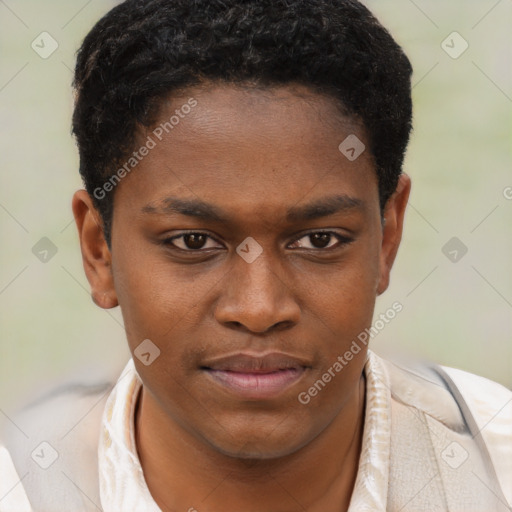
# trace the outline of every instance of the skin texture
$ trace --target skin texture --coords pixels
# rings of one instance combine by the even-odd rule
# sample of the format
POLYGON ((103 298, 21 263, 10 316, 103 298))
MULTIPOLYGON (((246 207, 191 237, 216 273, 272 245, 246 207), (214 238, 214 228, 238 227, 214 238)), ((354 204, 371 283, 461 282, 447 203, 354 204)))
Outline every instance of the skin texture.
MULTIPOLYGON (((104 240, 99 216, 85 190, 74 193, 73 209, 80 237, 84 266, 95 303, 102 308, 121 307, 131 351, 148 338, 162 351, 149 367, 133 358, 144 385, 136 415, 136 442, 149 489, 162 510, 234 511, 338 511, 347 509, 357 472, 364 420, 364 365, 367 351, 362 349, 308 405, 299 403, 297 396, 312 386, 371 322, 376 296, 387 289, 390 271, 400 242, 404 214, 410 190, 410 179, 402 174, 397 190, 386 205, 383 225, 380 213, 377 179, 364 128, 356 119, 340 114, 332 100, 300 86, 289 85, 269 90, 243 89, 228 85, 211 84, 187 90, 163 105, 157 123, 165 121, 193 96, 197 104, 116 187, 111 252, 104 240), (215 382, 201 367, 209 360, 241 352, 260 354, 279 351, 300 359, 306 367, 299 380, 269 399, 244 399, 215 382), (205 202, 223 217, 213 220, 165 209, 165 198, 205 202), (353 133, 368 147, 353 163, 338 150, 340 142, 353 133), (184 237, 162 243, 186 230, 210 235, 203 249, 187 252, 184 237), (250 235, 264 250, 254 262, 248 264, 235 250, 250 235), (329 214, 315 203, 332 206, 340 196, 353 198, 352 205, 329 214), (318 231, 335 233, 348 243, 324 234, 325 249, 316 247, 309 235, 318 231), (297 215, 309 211, 308 219, 297 215)), ((153 132, 140 132, 141 144, 153 132)))

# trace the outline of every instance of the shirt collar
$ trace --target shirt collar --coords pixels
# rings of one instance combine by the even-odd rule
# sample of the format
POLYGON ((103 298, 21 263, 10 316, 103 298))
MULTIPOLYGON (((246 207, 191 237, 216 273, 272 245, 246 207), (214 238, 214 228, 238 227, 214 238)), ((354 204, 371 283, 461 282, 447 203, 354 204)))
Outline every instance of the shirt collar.
POLYGON ((136 370, 132 359, 130 359, 109 396, 106 403, 103 415, 98 451, 100 495, 101 503, 104 512, 130 512, 134 510, 142 512, 161 512, 150 493, 145 480, 135 444, 134 413, 138 395, 142 386, 142 382, 136 370))
POLYGON ((379 357, 375 355, 372 351, 368 351, 368 357, 364 368, 366 380, 366 398, 365 417, 362 446, 357 476, 349 507, 348 512, 386 512, 389 471, 391 436, 391 397, 389 377, 379 357))
MULTIPOLYGON (((149 492, 137 452, 135 441, 134 415, 137 398, 142 386, 142 382, 135 368, 133 360, 130 359, 109 396, 103 414, 98 454, 101 504, 104 512, 159 512, 160 509, 149 492)), ((378 357, 369 350, 364 370, 366 379, 366 406, 362 447, 357 476, 348 512, 386 512, 389 469, 391 410, 391 401, 388 376, 378 357)))

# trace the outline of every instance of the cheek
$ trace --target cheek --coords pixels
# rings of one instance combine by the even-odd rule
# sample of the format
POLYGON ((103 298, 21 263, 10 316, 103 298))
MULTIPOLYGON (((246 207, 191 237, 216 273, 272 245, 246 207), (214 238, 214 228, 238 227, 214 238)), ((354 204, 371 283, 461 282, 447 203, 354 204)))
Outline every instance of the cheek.
POLYGON ((371 320, 376 296, 376 289, 379 277, 378 250, 360 247, 352 252, 343 262, 329 268, 322 269, 318 272, 304 272, 304 290, 307 290, 307 307, 322 318, 328 320, 328 324, 338 333, 340 328, 348 328, 359 325, 364 325, 371 320))
POLYGON ((210 271, 189 268, 179 268, 160 254, 157 258, 152 250, 152 256, 148 254, 145 259, 132 253, 129 261, 116 261, 114 276, 116 290, 126 329, 128 342, 132 352, 145 339, 151 339, 161 350, 161 359, 178 364, 178 358, 189 349, 185 343, 193 337, 195 331, 210 318, 211 303, 211 295, 218 287, 219 273, 214 270, 210 271))
POLYGON ((124 247, 118 252, 113 251, 113 270, 114 282, 117 296, 122 313, 130 349, 134 350, 142 340, 147 339, 153 340, 160 346, 159 340, 162 332, 171 327, 172 322, 180 313, 176 311, 175 296, 172 290, 180 289, 173 285, 173 274, 166 271, 164 267, 155 263, 152 259, 149 250, 144 254, 141 247, 134 246, 124 247))

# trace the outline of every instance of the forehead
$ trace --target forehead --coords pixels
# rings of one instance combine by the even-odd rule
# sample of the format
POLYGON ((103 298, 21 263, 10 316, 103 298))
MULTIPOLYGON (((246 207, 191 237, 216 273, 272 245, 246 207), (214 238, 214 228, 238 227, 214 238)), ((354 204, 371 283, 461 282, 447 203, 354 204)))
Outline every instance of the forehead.
POLYGON ((238 85, 221 82, 207 82, 200 86, 189 88, 162 101, 157 126, 178 110, 186 109, 187 126, 192 128, 197 123, 203 134, 214 131, 216 137, 241 128, 253 139, 259 135, 277 135, 281 138, 287 135, 292 136, 303 134, 309 130, 318 130, 321 124, 324 129, 356 131, 364 132, 363 123, 355 116, 347 115, 343 105, 333 97, 319 93, 303 85, 297 84, 288 84, 279 86, 265 87, 258 85, 242 84, 238 85), (192 97, 198 105, 189 111, 186 105, 192 97), (290 130, 283 134, 280 130, 285 123, 290 130))
POLYGON ((355 117, 344 115, 333 99, 297 85, 277 87, 271 89, 249 88, 223 84, 210 84, 205 87, 191 88, 162 102, 157 121, 151 127, 140 133, 137 144, 142 147, 149 144, 151 148, 120 185, 117 193, 128 199, 129 204, 139 204, 144 200, 154 206, 167 196, 194 198, 216 203, 227 203, 241 211, 250 206, 260 210, 286 203, 288 208, 306 196, 311 199, 325 192, 354 196, 374 191, 374 199, 378 201, 374 163, 370 151, 366 149, 355 159, 348 158, 354 154, 345 152, 344 141, 348 140, 357 152, 368 146, 364 127, 355 117))

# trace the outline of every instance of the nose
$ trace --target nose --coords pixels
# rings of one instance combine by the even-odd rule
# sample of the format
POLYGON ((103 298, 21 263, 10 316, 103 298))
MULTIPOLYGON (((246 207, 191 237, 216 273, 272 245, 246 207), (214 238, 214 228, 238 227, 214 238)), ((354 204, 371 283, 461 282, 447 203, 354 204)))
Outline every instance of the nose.
POLYGON ((231 269, 226 275, 222 284, 222 294, 215 305, 215 316, 217 321, 228 327, 240 329, 260 334, 270 331, 287 329, 292 327, 298 323, 301 311, 291 285, 286 283, 281 271, 278 276, 278 265, 272 263, 263 253, 255 262, 248 263, 236 255, 231 269))

